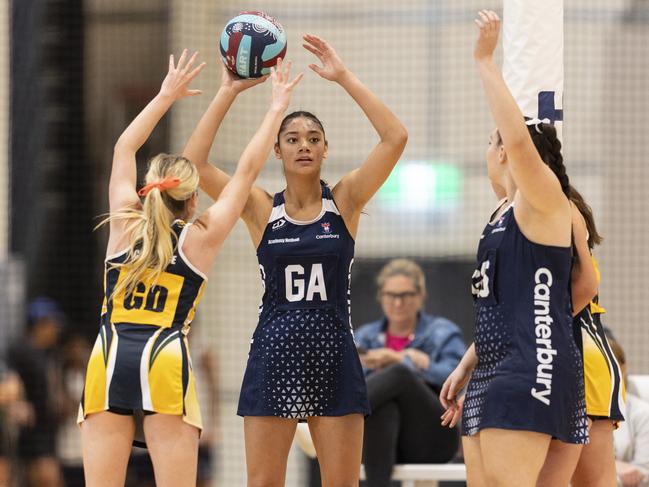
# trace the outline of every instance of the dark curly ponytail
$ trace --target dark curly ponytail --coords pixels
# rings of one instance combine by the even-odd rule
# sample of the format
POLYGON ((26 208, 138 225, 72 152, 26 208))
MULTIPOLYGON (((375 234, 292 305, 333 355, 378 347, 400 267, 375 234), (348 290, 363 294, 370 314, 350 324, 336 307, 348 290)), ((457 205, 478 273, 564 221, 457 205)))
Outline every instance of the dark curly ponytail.
POLYGON ((528 125, 528 130, 535 146, 541 158, 548 166, 558 178, 564 193, 577 208, 584 218, 586 223, 589 235, 588 247, 592 248, 603 240, 596 227, 591 207, 587 204, 582 196, 570 183, 563 160, 561 152, 561 143, 557 136, 556 128, 552 124, 539 122, 540 123, 528 125))
POLYGON ((545 123, 537 123, 539 124, 528 125, 528 130, 538 153, 544 162, 548 165, 559 180, 562 189, 565 195, 570 199, 570 183, 563 160, 561 152, 562 145, 557 136, 556 128, 553 125, 545 123))

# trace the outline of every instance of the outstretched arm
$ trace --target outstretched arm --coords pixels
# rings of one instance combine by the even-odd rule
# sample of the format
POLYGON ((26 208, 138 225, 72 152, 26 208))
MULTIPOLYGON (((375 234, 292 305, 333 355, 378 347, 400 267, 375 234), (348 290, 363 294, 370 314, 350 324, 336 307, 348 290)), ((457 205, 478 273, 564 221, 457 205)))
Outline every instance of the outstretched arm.
POLYGON ((253 79, 239 79, 226 67, 222 66, 222 78, 221 85, 215 96, 193 132, 184 149, 183 154, 197 167, 200 177, 200 186, 213 200, 217 200, 223 189, 230 179, 229 175, 209 163, 208 158, 215 137, 224 118, 237 96, 246 89, 264 82, 269 76, 253 79))
POLYGON ((218 250, 238 219, 247 201, 252 186, 271 150, 284 113, 288 107, 292 91, 302 78, 302 73, 290 82, 289 78, 291 62, 283 63, 279 60, 276 68, 270 72, 273 85, 272 102, 260 127, 243 152, 233 176, 225 186, 218 199, 197 221, 197 225, 192 226, 183 249, 191 262, 204 272, 208 271, 218 250))
POLYGON ((387 178, 404 150, 408 137, 406 128, 385 104, 347 68, 328 42, 314 35, 305 35, 303 46, 317 57, 323 65, 309 64, 310 68, 325 79, 336 82, 346 90, 367 116, 379 136, 380 140, 360 167, 345 176, 336 186, 334 192, 338 203, 352 212, 358 214, 387 178))
POLYGON ((523 197, 534 210, 543 213, 553 213, 562 207, 565 201, 559 181, 539 155, 530 136, 521 111, 506 84, 500 70, 493 60, 493 53, 497 44, 500 28, 500 20, 495 12, 484 10, 479 12, 479 18, 475 21, 479 28, 479 37, 475 45, 474 55, 483 84, 489 108, 500 133, 507 155, 513 178, 523 197))
MULTIPOLYGON (((197 51, 187 60, 187 52, 185 48, 176 66, 173 54, 169 59, 169 69, 158 94, 137 116, 128 126, 121 135, 115 145, 109 187, 109 208, 111 212, 127 207, 138 206, 140 201, 136 191, 136 153, 148 138, 159 121, 175 101, 188 96, 194 96, 200 94, 200 90, 189 89, 189 84, 198 75, 206 63, 202 63, 192 70, 192 66, 197 56, 197 51)), ((121 238, 120 230, 123 223, 117 218, 111 222, 110 241, 121 238)))

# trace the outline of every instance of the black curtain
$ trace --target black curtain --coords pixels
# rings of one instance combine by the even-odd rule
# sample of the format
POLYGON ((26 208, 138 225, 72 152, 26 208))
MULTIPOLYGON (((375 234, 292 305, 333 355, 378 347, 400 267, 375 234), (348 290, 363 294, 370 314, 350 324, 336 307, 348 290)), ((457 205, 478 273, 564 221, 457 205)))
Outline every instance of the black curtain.
POLYGON ((90 184, 93 170, 85 154, 84 133, 84 23, 83 0, 13 0, 11 7, 12 24, 11 41, 11 251, 24 258, 26 264, 28 297, 47 295, 58 300, 70 319, 70 325, 77 327, 96 322, 102 283, 97 281, 94 261, 96 238, 91 231, 93 224, 93 204, 90 184))

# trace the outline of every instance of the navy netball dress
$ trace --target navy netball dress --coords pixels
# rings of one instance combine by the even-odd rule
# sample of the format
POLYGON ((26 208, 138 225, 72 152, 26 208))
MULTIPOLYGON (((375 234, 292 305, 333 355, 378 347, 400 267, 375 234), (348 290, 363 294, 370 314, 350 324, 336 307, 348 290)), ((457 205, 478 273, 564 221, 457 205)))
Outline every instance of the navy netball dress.
POLYGON ((463 431, 465 435, 474 435, 486 428, 534 431, 550 435, 565 442, 580 444, 587 443, 588 433, 584 394, 583 361, 573 338, 570 289, 572 251, 570 247, 547 246, 531 242, 522 233, 515 219, 513 204, 497 220, 486 226, 479 245, 477 259, 478 266, 473 276, 472 291, 476 300, 475 346, 478 362, 468 386, 463 411, 463 431))
POLYGON ((312 416, 340 416, 354 413, 369 414, 369 406, 363 373, 353 339, 350 323, 350 278, 354 252, 354 241, 349 233, 327 186, 322 182, 322 210, 316 218, 306 222, 293 220, 286 214, 283 192, 275 195, 271 214, 257 252, 264 289, 259 322, 254 332, 239 401, 238 412, 239 416, 271 416, 302 419, 312 416))

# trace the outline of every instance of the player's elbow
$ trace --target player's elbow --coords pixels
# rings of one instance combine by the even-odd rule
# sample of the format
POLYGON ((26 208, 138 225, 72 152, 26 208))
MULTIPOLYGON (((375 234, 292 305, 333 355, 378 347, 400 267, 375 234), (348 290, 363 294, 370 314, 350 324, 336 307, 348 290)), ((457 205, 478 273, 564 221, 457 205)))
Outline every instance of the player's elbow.
POLYGON ((254 182, 258 176, 262 169, 262 165, 254 162, 250 160, 242 159, 239 163, 232 178, 242 184, 251 186, 254 182))
POLYGON ((247 178, 252 178, 254 181, 261 171, 263 166, 263 162, 259 163, 258 161, 250 160, 245 162, 241 167, 241 171, 243 175, 247 178))
POLYGON ((584 295, 588 296, 589 300, 591 300, 597 295, 598 291, 598 285, 597 280, 594 276, 593 278, 588 280, 588 282, 584 284, 584 289, 583 291, 584 295))
POLYGON ((390 130, 388 139, 391 144, 403 150, 407 144, 408 138, 408 133, 406 127, 400 122, 398 122, 397 125, 390 130))
POLYGON ((573 304, 574 304, 577 312, 578 308, 582 308, 586 305, 597 295, 598 287, 596 279, 591 281, 590 279, 582 279, 573 284, 573 288, 572 292, 573 296, 573 304))
POLYGON ((116 141, 116 142, 113 148, 113 152, 114 156, 124 155, 136 152, 136 149, 131 146, 133 145, 129 143, 129 141, 122 136, 116 141))

